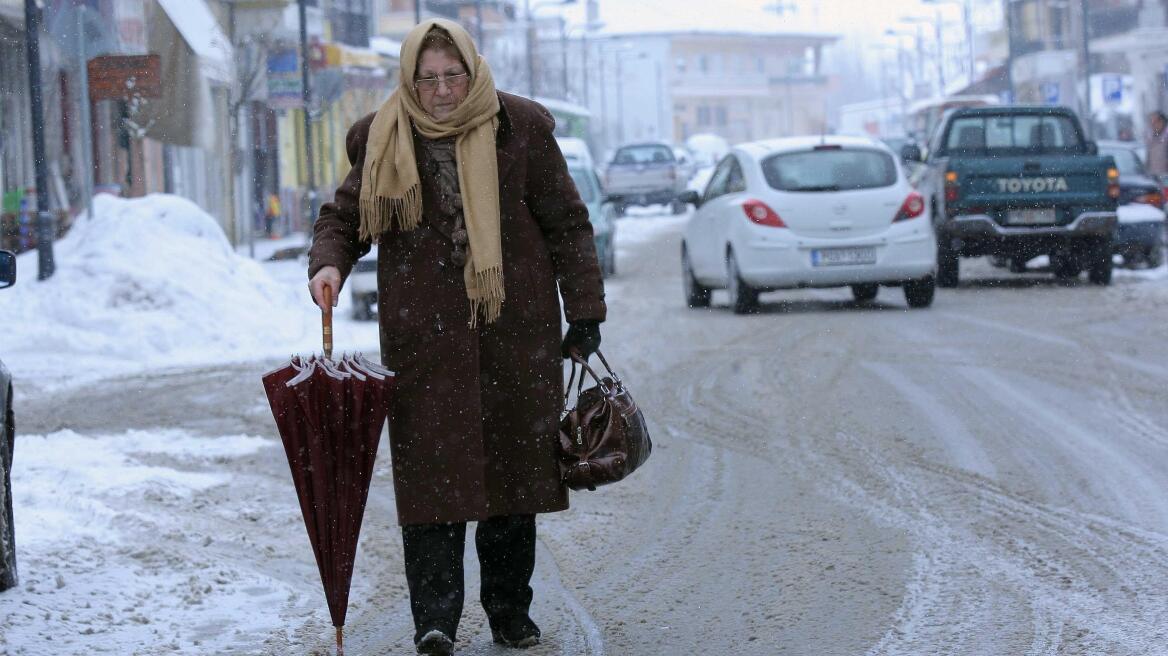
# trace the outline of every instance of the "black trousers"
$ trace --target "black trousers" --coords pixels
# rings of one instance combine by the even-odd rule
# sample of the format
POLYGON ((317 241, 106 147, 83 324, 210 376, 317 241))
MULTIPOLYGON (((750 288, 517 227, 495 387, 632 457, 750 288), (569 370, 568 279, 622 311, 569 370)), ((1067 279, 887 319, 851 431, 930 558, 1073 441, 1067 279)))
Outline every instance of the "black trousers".
MULTIPOLYGON (((416 632, 415 642, 431 629, 440 629, 454 639, 464 604, 464 581, 463 556, 465 545, 466 523, 412 525, 402 526, 405 568, 416 632)), ((481 602, 493 628, 512 616, 527 616, 534 592, 529 584, 534 570, 536 533, 535 514, 499 516, 478 523, 475 538, 481 573, 481 602)))

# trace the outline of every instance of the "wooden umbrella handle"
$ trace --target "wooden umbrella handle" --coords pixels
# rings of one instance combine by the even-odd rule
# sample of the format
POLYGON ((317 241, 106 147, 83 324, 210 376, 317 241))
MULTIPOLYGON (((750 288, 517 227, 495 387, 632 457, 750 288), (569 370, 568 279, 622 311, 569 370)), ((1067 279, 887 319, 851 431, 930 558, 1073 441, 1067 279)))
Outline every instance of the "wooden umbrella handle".
POLYGON ((326 359, 331 359, 333 348, 332 307, 333 300, 331 286, 325 284, 323 287, 324 303, 325 307, 322 311, 322 322, 323 344, 324 355, 326 359))

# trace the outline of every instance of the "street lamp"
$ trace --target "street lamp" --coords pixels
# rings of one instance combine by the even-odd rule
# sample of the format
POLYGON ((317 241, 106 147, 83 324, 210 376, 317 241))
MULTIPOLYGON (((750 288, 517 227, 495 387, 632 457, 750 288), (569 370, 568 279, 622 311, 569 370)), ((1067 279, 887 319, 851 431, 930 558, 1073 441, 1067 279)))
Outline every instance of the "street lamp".
POLYGON ((535 73, 535 54, 536 42, 535 13, 540 9, 546 7, 561 7, 575 4, 576 0, 546 0, 532 5, 530 0, 526 0, 525 11, 528 23, 528 36, 527 63, 529 79, 529 96, 534 99, 536 95, 537 87, 535 73))
POLYGON ((975 80, 976 70, 976 59, 974 41, 974 32, 972 20, 972 15, 971 0, 921 0, 926 4, 938 5, 943 4, 952 4, 959 5, 962 10, 962 18, 964 26, 968 53, 969 84, 973 84, 975 80))

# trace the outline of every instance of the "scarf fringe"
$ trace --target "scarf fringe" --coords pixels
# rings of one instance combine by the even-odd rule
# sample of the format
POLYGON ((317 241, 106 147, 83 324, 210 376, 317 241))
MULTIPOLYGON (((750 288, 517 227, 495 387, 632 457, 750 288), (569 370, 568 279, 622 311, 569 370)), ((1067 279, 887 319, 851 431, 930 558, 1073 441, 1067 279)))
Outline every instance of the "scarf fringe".
POLYGON ((402 198, 390 198, 379 196, 361 199, 359 203, 360 218, 359 237, 365 241, 376 241, 377 237, 395 227, 407 232, 417 228, 421 221, 422 203, 420 185, 414 185, 408 189, 402 198))
POLYGON ((475 289, 472 294, 468 289, 471 306, 471 313, 469 325, 472 328, 476 327, 480 312, 487 323, 494 323, 501 314, 502 303, 505 299, 505 291, 502 268, 500 266, 473 273, 475 289))

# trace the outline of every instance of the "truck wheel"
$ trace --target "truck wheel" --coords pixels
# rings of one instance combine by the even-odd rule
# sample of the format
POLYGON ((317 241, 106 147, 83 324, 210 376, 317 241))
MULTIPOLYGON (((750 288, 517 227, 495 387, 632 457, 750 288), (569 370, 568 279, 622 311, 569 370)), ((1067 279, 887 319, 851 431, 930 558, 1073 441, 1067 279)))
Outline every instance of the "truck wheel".
POLYGON ((935 296, 936 280, 931 276, 922 279, 906 282, 903 286, 906 302, 910 308, 925 308, 931 305, 935 296))
POLYGON ((851 288, 854 300, 858 303, 863 303, 873 301, 877 297, 879 290, 879 284, 870 283, 868 284, 857 284, 851 285, 851 288))
POLYGON ((757 308, 759 292, 748 285, 741 278, 735 256, 731 250, 727 257, 727 290, 730 296, 731 307, 735 314, 744 314, 754 312, 757 308))
POLYGON ((671 202, 671 213, 674 215, 680 215, 685 213, 686 209, 686 204, 680 200, 675 200, 671 202))
POLYGON ((959 254, 948 244, 946 240, 942 239, 938 245, 938 251, 937 260, 938 268, 935 285, 944 288, 954 288, 958 286, 959 280, 959 254))
POLYGON ((692 268, 686 247, 683 243, 681 256, 682 260, 682 267, 683 289, 688 308, 703 308, 710 306, 711 290, 703 286, 697 281, 692 268))
POLYGON ((1050 255, 1051 269, 1057 279, 1066 280, 1072 280, 1077 278, 1082 271, 1082 267, 1074 257, 1066 255, 1050 255))
POLYGON ((1109 242, 1104 242, 1095 252, 1091 257, 1088 273, 1088 278, 1089 282, 1096 285, 1105 286, 1110 285, 1112 277, 1113 267, 1113 261, 1111 253, 1111 246, 1109 242))
POLYGON ((1147 249, 1145 256, 1145 261, 1148 268, 1158 268, 1164 263, 1164 256, 1162 244, 1157 243, 1147 249))

